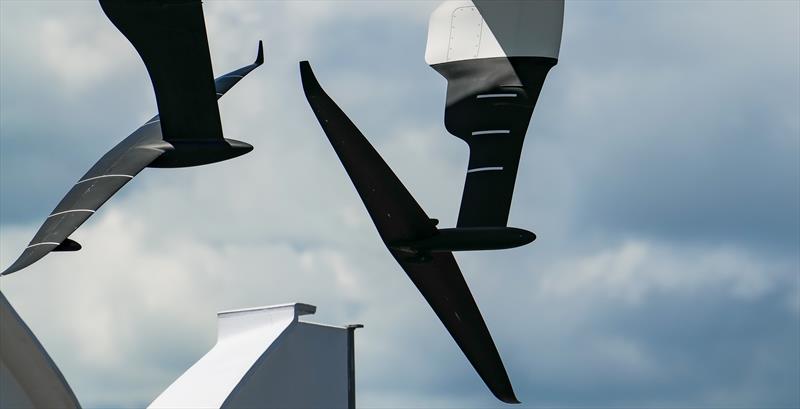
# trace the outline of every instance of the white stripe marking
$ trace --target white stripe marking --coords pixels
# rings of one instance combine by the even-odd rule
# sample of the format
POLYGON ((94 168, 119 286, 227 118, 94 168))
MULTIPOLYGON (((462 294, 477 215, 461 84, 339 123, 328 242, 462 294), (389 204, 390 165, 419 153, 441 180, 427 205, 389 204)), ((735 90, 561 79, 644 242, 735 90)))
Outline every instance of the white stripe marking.
POLYGON ((469 173, 487 171, 501 171, 505 168, 501 167, 482 167, 480 168, 476 168, 470 169, 466 172, 469 173))
POLYGON ((510 134, 510 130, 487 130, 483 131, 476 131, 471 133, 471 135, 476 135, 497 134, 510 134))
POLYGON ((217 92, 216 95, 221 96, 224 94, 222 93, 217 92))
POLYGON ((500 93, 496 94, 481 94, 476 96, 476 99, 491 98, 497 98, 512 97, 516 97, 519 95, 512 93, 500 93))
POLYGON ((56 216, 67 213, 76 212, 84 212, 95 213, 95 210, 85 209, 72 209, 74 210, 69 210, 56 213, 54 213, 48 216, 48 218, 56 216))
POLYGON ((75 183, 77 184, 75 185, 85 182, 93 180, 102 178, 115 177, 122 177, 131 179, 135 176, 130 175, 120 174, 111 174, 107 175, 103 175, 89 178, 81 180, 75 183))
POLYGON ((143 126, 145 126, 153 123, 160 122, 160 119, 156 119, 156 120, 151 121, 144 124, 143 126))
POLYGON ((37 246, 44 245, 56 245, 56 246, 60 245, 60 243, 54 242, 39 242, 41 243, 32 244, 26 247, 26 249, 37 246))

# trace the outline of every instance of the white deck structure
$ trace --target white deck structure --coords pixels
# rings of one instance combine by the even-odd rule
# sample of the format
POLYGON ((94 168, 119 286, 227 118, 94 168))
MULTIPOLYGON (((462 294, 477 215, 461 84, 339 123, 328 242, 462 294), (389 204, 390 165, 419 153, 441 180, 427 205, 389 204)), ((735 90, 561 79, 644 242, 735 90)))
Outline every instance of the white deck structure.
POLYGON ((299 316, 315 313, 317 307, 307 304, 290 304, 222 312, 218 313, 218 340, 215 346, 151 403, 150 408, 354 408, 353 357, 353 329, 361 326, 337 327, 299 321, 299 316))

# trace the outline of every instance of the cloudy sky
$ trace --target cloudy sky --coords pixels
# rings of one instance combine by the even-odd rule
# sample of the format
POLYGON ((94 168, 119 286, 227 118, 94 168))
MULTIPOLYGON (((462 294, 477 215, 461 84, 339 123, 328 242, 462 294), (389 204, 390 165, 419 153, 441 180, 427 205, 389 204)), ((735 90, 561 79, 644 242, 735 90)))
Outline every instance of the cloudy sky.
MULTIPOLYGON (((525 407, 800 407, 800 8, 798 1, 567 2, 560 61, 548 77, 526 139, 509 225, 533 230, 540 237, 530 246, 508 250, 456 255, 493 335, 519 397, 525 407)), ((379 239, 357 195, 302 95, 296 62, 309 59, 321 83, 366 134, 427 211, 447 227, 455 224, 468 154, 467 146, 443 129, 445 80, 423 62, 428 16, 439 2, 311 2, 225 1, 204 4, 214 70, 220 74, 252 62, 259 38, 265 41, 266 63, 224 96, 220 104, 225 136, 250 142, 257 148, 242 158, 194 169, 147 169, 72 236, 85 247, 79 253, 52 254, 28 269, 0 279, 2 290, 50 352, 85 407, 143 407, 214 344, 217 310, 300 301, 319 306, 314 321, 332 324, 364 323, 357 335, 359 405, 366 407, 500 407, 379 239)), ((69 187, 105 152, 157 111, 146 69, 132 47, 92 1, 1 1, 0 13, 0 269, 10 265, 69 187)))

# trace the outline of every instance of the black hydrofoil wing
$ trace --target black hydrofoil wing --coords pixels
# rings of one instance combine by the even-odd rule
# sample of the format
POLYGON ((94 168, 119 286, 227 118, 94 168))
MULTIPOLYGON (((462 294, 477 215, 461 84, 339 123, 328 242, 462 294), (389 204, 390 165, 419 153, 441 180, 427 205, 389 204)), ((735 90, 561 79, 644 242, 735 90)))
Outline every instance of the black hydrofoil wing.
POLYGON ((252 150, 252 146, 243 142, 223 138, 217 100, 242 78, 264 62, 263 46, 260 42, 257 57, 254 63, 214 79, 212 73, 205 28, 200 1, 142 0, 101 0, 101 6, 111 20, 131 42, 143 58, 154 86, 160 114, 152 118, 104 155, 69 191, 49 216, 19 258, 0 275, 10 274, 26 267, 42 258, 52 251, 76 251, 82 247, 68 237, 120 189, 146 167, 178 167, 202 165, 236 157, 252 150))
POLYGON ((320 86, 307 62, 300 62, 300 68, 304 90, 310 105, 365 205, 382 239, 391 253, 427 301, 482 379, 497 398, 508 403, 518 403, 502 361, 487 327, 451 251, 421 251, 413 244, 423 242, 439 235, 435 220, 430 219, 386 163, 352 122, 320 86))

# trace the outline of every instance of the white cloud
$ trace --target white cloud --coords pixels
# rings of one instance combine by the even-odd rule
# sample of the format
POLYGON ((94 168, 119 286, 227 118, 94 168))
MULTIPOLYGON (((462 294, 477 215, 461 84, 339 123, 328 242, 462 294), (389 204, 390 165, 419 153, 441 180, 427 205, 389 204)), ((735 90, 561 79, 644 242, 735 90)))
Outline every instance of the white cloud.
POLYGON ((677 249, 672 246, 656 246, 645 241, 629 241, 616 248, 611 248, 581 259, 558 263, 554 268, 556 273, 542 278, 540 292, 541 296, 578 297, 590 294, 601 294, 610 299, 638 305, 654 293, 701 293, 707 287, 723 287, 731 296, 745 300, 761 297, 786 281, 790 281, 785 266, 771 266, 760 261, 756 262, 738 249, 704 249, 700 252, 689 249, 677 249))

